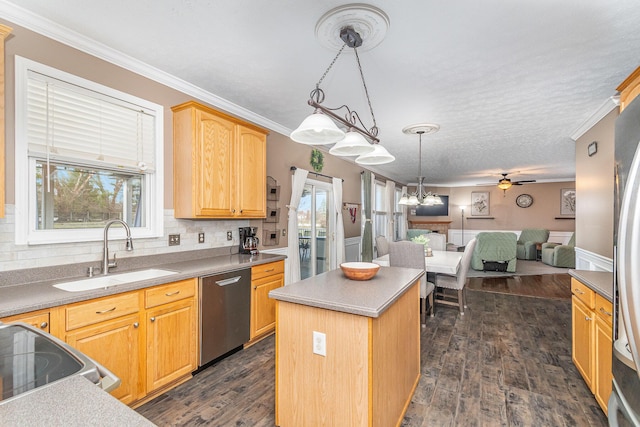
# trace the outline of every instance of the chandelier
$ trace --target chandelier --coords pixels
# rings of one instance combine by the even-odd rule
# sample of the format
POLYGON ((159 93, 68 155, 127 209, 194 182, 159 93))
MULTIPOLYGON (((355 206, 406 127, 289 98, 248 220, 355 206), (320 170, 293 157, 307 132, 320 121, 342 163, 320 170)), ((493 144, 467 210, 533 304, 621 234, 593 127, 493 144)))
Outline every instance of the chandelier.
MULTIPOLYGON (((395 160, 395 157, 379 144, 378 129, 357 49, 363 45, 363 37, 353 26, 340 23, 339 36, 343 43, 340 49, 311 92, 308 103, 315 111, 310 115, 291 133, 290 138, 299 143, 310 145, 337 144, 329 150, 330 154, 338 156, 358 156, 354 162, 363 165, 377 165, 389 163, 395 160), (336 108, 332 108, 322 105, 325 98, 325 92, 319 87, 346 47, 353 49, 362 84, 373 123, 372 127, 365 126, 359 114, 345 105, 336 108), (336 125, 336 123, 346 129, 346 133, 336 125)), ((384 21, 388 26, 388 17, 379 9, 366 5, 348 5, 333 10, 324 15, 317 24, 316 33, 328 23, 335 26, 337 21, 343 16, 353 20, 353 15, 362 13, 363 19, 373 16, 379 21, 384 21)))
POLYGON ((425 192, 423 187, 424 177, 421 172, 422 154, 422 135, 426 133, 436 133, 439 129, 439 125, 433 124, 418 124, 408 126, 403 129, 403 133, 408 134, 419 134, 419 162, 418 182, 416 192, 409 194, 411 195, 403 194, 398 203, 401 205, 406 205, 413 206, 422 205, 431 206, 444 204, 438 195, 431 192, 425 192))

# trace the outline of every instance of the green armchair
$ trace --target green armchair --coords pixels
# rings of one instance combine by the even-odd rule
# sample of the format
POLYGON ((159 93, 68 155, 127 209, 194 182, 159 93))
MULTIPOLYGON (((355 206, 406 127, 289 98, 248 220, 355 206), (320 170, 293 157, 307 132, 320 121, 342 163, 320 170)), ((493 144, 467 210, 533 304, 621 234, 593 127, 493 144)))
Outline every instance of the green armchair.
POLYGON ((575 233, 573 233, 572 237, 566 245, 550 242, 542 244, 542 249, 541 254, 543 263, 556 267, 575 268, 575 233))
POLYGON ((484 261, 507 263, 506 272, 515 272, 517 259, 516 256, 516 248, 517 234, 509 232, 481 232, 476 235, 476 245, 472 256, 471 267, 475 270, 484 270, 484 261))
POLYGON ((406 240, 411 240, 416 237, 420 235, 425 235, 431 233, 431 230, 423 229, 408 229, 406 233, 406 240))
POLYGON ((537 256, 536 244, 547 242, 549 235, 549 230, 545 229, 523 229, 517 242, 517 259, 530 260, 536 260, 537 256))

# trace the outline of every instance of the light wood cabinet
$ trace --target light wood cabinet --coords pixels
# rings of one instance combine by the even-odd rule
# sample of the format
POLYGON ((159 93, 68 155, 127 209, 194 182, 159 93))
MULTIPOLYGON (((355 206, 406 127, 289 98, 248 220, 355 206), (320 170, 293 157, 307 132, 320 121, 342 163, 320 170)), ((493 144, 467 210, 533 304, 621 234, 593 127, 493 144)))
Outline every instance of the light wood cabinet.
POLYGON ((624 110, 628 104, 632 102, 640 93, 640 67, 638 67, 616 88, 620 93, 620 113, 624 110))
POLYGON ((4 85, 5 65, 4 61, 5 55, 5 40, 13 29, 4 25, 0 25, 0 218, 4 218, 5 214, 5 110, 5 89, 4 85))
POLYGON ((174 172, 174 214, 176 218, 265 218, 266 211, 266 131, 262 129, 195 102, 188 102, 172 108, 174 132, 173 144, 174 172))
POLYGON ((605 298, 598 294, 573 277, 571 281, 572 291, 572 356, 574 363, 605 413, 608 412, 607 405, 612 386, 612 303, 605 298))
POLYGON ((272 263, 264 264, 252 267, 252 287, 251 302, 250 339, 253 341, 267 335, 275 330, 275 322, 276 318, 275 311, 276 302, 268 296, 269 292, 284 285, 284 261, 278 261, 272 263))
POLYGON ((191 279, 162 286, 146 291, 145 299, 147 303, 146 318, 147 322, 146 329, 146 379, 147 393, 152 392, 189 374, 197 368, 197 332, 196 293, 197 279, 191 279))
POLYGON ((36 328, 49 333, 51 329, 50 328, 50 310, 39 310, 41 311, 36 311, 3 318, 0 319, 0 322, 5 323, 10 323, 21 322, 26 323, 36 328))
POLYGON ((106 367, 121 379, 121 385, 110 393, 127 405, 136 401, 143 392, 139 386, 139 379, 141 374, 140 357, 141 342, 140 325, 140 314, 136 313, 74 330, 67 334, 66 342, 106 367))

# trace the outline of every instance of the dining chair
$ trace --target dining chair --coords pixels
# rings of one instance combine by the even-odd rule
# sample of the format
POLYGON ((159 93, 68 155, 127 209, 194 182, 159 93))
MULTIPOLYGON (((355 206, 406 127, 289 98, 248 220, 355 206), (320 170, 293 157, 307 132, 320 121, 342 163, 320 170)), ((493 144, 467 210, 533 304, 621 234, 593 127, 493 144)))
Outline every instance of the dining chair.
POLYGON ((435 292, 436 296, 436 303, 443 304, 458 306, 461 315, 464 315, 464 309, 467 307, 466 302, 466 293, 465 286, 468 272, 471 263, 471 259, 476 243, 476 239, 474 238, 468 242, 463 253, 459 268, 455 276, 441 273, 437 274, 435 284, 436 288, 444 288, 435 292), (451 289, 457 291, 457 299, 454 301, 455 296, 446 293, 444 289, 451 289))
MULTIPOLYGON (((423 245, 407 241, 389 242, 389 265, 393 267, 399 267, 414 268, 426 270, 424 247, 423 245)), ((427 309, 426 303, 428 297, 430 308, 430 315, 434 317, 434 299, 433 295, 435 287, 433 283, 427 281, 426 274, 421 277, 420 282, 421 322, 424 327, 426 320, 425 318, 427 309)))
POLYGON ((433 250, 444 251, 446 250, 446 235, 441 233, 430 233, 426 236, 429 240, 428 246, 433 250))
POLYGON ((380 257, 389 253, 389 243, 385 236, 379 235, 380 236, 376 236, 375 241, 376 243, 377 257, 380 257))

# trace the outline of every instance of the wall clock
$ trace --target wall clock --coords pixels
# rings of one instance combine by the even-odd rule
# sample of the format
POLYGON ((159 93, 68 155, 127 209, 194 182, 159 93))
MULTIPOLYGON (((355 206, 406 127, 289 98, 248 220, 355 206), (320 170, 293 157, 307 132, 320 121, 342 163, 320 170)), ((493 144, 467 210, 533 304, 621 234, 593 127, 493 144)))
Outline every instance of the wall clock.
POLYGON ((533 199, 531 195, 527 194, 520 194, 516 199, 516 205, 522 208, 527 208, 532 205, 533 201, 533 199))

